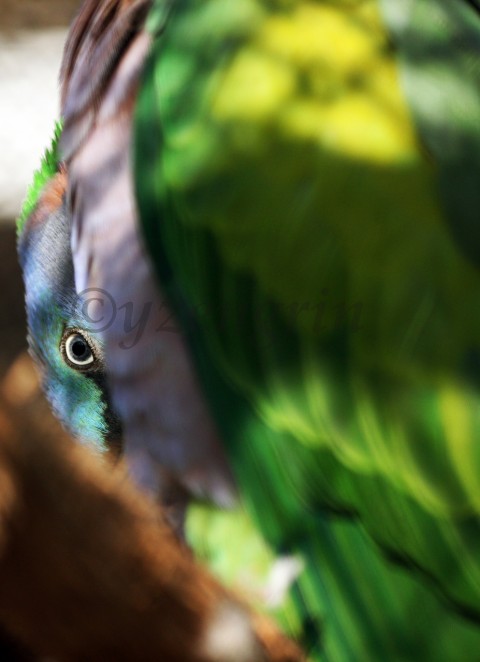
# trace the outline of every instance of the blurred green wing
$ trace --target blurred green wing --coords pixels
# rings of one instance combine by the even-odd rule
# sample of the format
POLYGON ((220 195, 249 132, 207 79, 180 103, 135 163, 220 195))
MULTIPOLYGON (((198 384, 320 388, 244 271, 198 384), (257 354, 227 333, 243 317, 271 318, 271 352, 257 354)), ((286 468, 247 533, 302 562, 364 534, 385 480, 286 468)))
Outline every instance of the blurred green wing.
POLYGON ((474 216, 479 135, 473 121, 480 103, 479 47, 480 19, 472 3, 382 1, 216 0, 168 3, 157 0, 149 24, 159 32, 147 68, 136 115, 136 178, 139 207, 147 242, 161 278, 187 331, 207 395, 220 424, 245 501, 272 549, 301 555, 307 567, 291 594, 308 633, 305 614, 326 625, 322 653, 330 660, 457 659, 475 659, 480 633, 459 619, 450 607, 476 622, 480 619, 479 406, 480 275, 476 266, 474 216), (424 585, 385 562, 386 554, 421 575, 424 585), (420 604, 425 618, 412 621, 412 611, 420 604))

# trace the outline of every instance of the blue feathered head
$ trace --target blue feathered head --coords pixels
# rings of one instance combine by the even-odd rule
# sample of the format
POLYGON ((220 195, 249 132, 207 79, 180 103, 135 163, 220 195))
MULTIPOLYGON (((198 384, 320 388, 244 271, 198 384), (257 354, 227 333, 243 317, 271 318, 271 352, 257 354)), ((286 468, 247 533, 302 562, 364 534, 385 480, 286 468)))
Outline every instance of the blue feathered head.
POLYGON ((68 175, 59 160, 58 145, 61 129, 58 124, 51 147, 44 156, 40 169, 36 173, 17 223, 19 259, 22 267, 25 289, 29 348, 40 369, 45 392, 56 414, 75 436, 102 451, 119 445, 120 426, 117 418, 113 415, 108 394, 102 339, 88 331, 88 322, 82 309, 82 302, 75 289, 73 264, 70 240, 71 222, 67 201, 68 175))

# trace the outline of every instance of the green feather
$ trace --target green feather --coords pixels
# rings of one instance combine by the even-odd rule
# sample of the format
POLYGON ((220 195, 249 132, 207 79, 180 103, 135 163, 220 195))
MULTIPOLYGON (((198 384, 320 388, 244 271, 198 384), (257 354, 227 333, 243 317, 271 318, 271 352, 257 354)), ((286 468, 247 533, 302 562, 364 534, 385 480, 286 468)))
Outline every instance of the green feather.
POLYGON ((54 177, 58 170, 59 158, 59 144, 62 128, 61 121, 56 121, 52 143, 43 155, 39 169, 34 173, 33 180, 27 192, 20 215, 17 220, 17 235, 21 235, 23 231, 26 221, 34 209, 45 185, 54 177))
POLYGON ((480 643, 480 533, 479 381, 475 371, 480 325, 478 310, 480 275, 451 229, 469 206, 451 204, 479 171, 474 149, 462 150, 474 124, 445 102, 456 71, 469 71, 459 84, 474 110, 480 102, 478 66, 468 67, 468 54, 477 56, 478 16, 465 1, 456 11, 439 1, 438 10, 457 37, 439 30, 443 43, 427 19, 433 2, 404 3, 395 14, 392 2, 343 0, 338 2, 213 0, 176 3, 149 59, 137 108, 135 173, 139 208, 146 239, 162 282, 186 330, 206 394, 220 426, 250 518, 274 554, 299 554, 306 564, 285 605, 284 622, 317 638, 311 656, 327 660, 474 660, 480 643), (428 92, 413 97, 403 79, 425 69, 435 72, 443 134, 449 129, 458 148, 454 179, 446 190, 451 165, 427 143, 436 117, 429 117, 428 92), (409 47, 423 41, 434 44, 430 61, 409 47), (392 40, 408 28, 419 36, 392 49, 392 40), (467 51, 460 59, 448 56, 459 39, 467 51), (436 64, 448 73, 446 89, 436 64), (467 184, 457 184, 465 172, 467 184))

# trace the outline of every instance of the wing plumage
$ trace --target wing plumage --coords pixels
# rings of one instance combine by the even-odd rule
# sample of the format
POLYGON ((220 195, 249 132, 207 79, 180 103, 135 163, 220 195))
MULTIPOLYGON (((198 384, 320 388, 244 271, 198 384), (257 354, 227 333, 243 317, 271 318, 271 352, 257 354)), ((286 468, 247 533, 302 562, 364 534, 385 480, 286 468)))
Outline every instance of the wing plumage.
MULTIPOLYGON (((473 117, 480 101, 478 67, 480 19, 470 4, 428 3, 351 2, 236 3, 225 8, 210 40, 207 36, 218 4, 176 3, 174 17, 153 45, 136 113, 136 185, 140 214, 159 276, 181 316, 186 300, 197 312, 198 329, 190 340, 240 484, 270 541, 280 548, 302 548, 312 567, 328 554, 321 522, 325 512, 340 512, 360 521, 383 553, 419 574, 461 613, 477 621, 480 614, 478 495, 478 379, 475 375, 479 333, 476 305, 480 283, 478 272, 457 232, 474 241, 472 178, 478 173, 473 117), (459 76, 460 99, 446 84, 459 76), (434 4, 436 23, 426 20, 434 4)), ((384 577, 383 609, 405 609, 400 590, 392 576, 384 577)), ((337 557, 353 562, 334 535, 337 557)), ((351 540, 348 547, 360 551, 363 542, 351 540)), ((358 586, 359 603, 371 604, 358 586)))

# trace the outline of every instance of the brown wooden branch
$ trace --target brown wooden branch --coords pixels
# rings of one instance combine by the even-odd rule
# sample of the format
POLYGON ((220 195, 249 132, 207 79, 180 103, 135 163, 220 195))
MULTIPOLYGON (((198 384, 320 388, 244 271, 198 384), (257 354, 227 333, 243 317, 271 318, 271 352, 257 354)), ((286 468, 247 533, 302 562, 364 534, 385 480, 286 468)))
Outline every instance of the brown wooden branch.
POLYGON ((282 662, 303 660, 300 651, 265 620, 254 615, 195 562, 162 520, 158 508, 132 486, 121 469, 112 470, 86 450, 73 444, 43 419, 38 420, 29 364, 25 359, 15 367, 17 374, 9 377, 0 395, 0 621, 37 652, 59 660, 86 661, 161 660, 165 662, 252 662, 261 661, 282 662))

